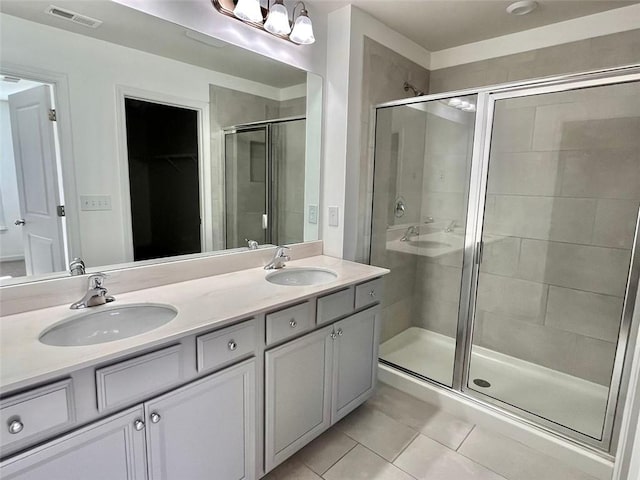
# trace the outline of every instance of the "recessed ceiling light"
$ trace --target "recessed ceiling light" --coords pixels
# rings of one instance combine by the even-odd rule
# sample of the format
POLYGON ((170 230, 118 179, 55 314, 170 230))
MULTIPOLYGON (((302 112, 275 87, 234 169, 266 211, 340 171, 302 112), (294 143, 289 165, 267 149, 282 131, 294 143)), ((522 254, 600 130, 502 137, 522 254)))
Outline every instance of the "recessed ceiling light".
POLYGON ((516 15, 524 15, 530 13, 538 7, 538 2, 531 0, 521 0, 523 1, 518 1, 511 4, 507 7, 506 11, 511 14, 516 15))

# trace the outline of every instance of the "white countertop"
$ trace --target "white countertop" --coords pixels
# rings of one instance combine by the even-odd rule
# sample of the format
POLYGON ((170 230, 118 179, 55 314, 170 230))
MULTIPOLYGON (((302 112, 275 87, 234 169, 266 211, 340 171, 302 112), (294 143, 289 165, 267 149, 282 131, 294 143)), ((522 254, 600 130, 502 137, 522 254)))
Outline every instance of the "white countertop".
MULTIPOLYGON (((323 267, 335 271, 338 276, 336 280, 322 285, 300 286, 285 286, 272 284, 263 279, 269 272, 260 267, 120 294, 110 306, 138 303, 160 303, 172 305, 178 312, 177 316, 170 322, 156 329, 137 336, 111 342, 87 346, 69 346, 59 347, 42 344, 38 339, 42 331, 56 323, 73 316, 83 314, 70 310, 68 304, 6 316, 0 318, 0 391, 7 392, 82 368, 174 340, 189 334, 221 327, 263 311, 276 309, 280 306, 337 289, 349 284, 362 282, 389 273, 385 269, 321 255, 287 262, 289 267, 323 267)), ((92 307, 97 310, 104 307, 92 307)))

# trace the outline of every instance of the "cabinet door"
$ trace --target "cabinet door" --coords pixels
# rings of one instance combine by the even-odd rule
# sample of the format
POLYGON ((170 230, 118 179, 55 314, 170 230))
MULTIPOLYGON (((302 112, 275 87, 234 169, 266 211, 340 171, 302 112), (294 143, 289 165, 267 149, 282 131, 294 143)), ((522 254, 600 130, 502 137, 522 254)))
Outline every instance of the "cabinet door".
POLYGON ((331 337, 333 327, 329 326, 273 349, 265 352, 265 468, 268 472, 330 426, 330 397, 333 341, 331 337))
POLYGON ((252 480, 255 476, 255 360, 251 360, 224 370, 159 397, 144 404, 147 421, 147 449, 150 480, 252 480))
POLYGON ((336 336, 333 353, 334 369, 332 392, 332 409, 331 416, 332 424, 338 421, 366 400, 371 394, 376 384, 379 328, 379 307, 375 307, 351 316, 333 325, 336 336))
POLYGON ((3 462, 0 468, 0 477, 5 480, 146 480, 145 437, 144 429, 137 430, 134 426, 135 422, 143 419, 143 409, 139 407, 110 417, 35 448, 3 462))

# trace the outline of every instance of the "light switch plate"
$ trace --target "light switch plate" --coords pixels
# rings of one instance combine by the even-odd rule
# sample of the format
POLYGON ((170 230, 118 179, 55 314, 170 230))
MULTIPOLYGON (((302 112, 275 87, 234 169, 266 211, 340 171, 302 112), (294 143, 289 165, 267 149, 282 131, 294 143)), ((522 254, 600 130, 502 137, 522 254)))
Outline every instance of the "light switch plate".
POLYGON ((308 210, 308 222, 311 224, 317 224, 318 222, 318 206, 316 205, 309 205, 308 210))
POLYGON ((330 206, 329 209, 329 226, 331 226, 335 227, 339 226, 339 207, 337 206, 330 206))
POLYGON ((83 211, 105 211, 112 210, 111 199, 111 195, 80 195, 81 209, 83 211))

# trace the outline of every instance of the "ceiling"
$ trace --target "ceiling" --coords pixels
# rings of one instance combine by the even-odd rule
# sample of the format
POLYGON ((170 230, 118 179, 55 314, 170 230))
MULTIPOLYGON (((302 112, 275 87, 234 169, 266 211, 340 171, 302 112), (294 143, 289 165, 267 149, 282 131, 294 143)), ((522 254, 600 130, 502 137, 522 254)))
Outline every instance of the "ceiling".
MULTIPOLYGON (((279 88, 283 88, 306 83, 306 72, 277 61, 195 32, 189 32, 197 38, 213 44, 206 44, 188 37, 186 28, 113 2, 102 0, 0 0, 0 11, 12 15, 43 24, 170 58, 209 69, 279 88), (102 25, 95 29, 86 27, 45 13, 45 9, 51 5, 64 8, 103 21, 102 25)), ((211 7, 212 15, 220 15, 211 7)))
POLYGON ((321 14, 325 14, 342 7, 351 4, 368 13, 392 29, 402 34, 428 50, 433 52, 457 46, 597 13, 638 3, 640 1, 596 0, 538 0, 539 7, 529 14, 521 16, 509 15, 505 9, 513 1, 483 0, 353 0, 345 1, 323 0, 306 0, 311 14, 315 11, 321 14))

